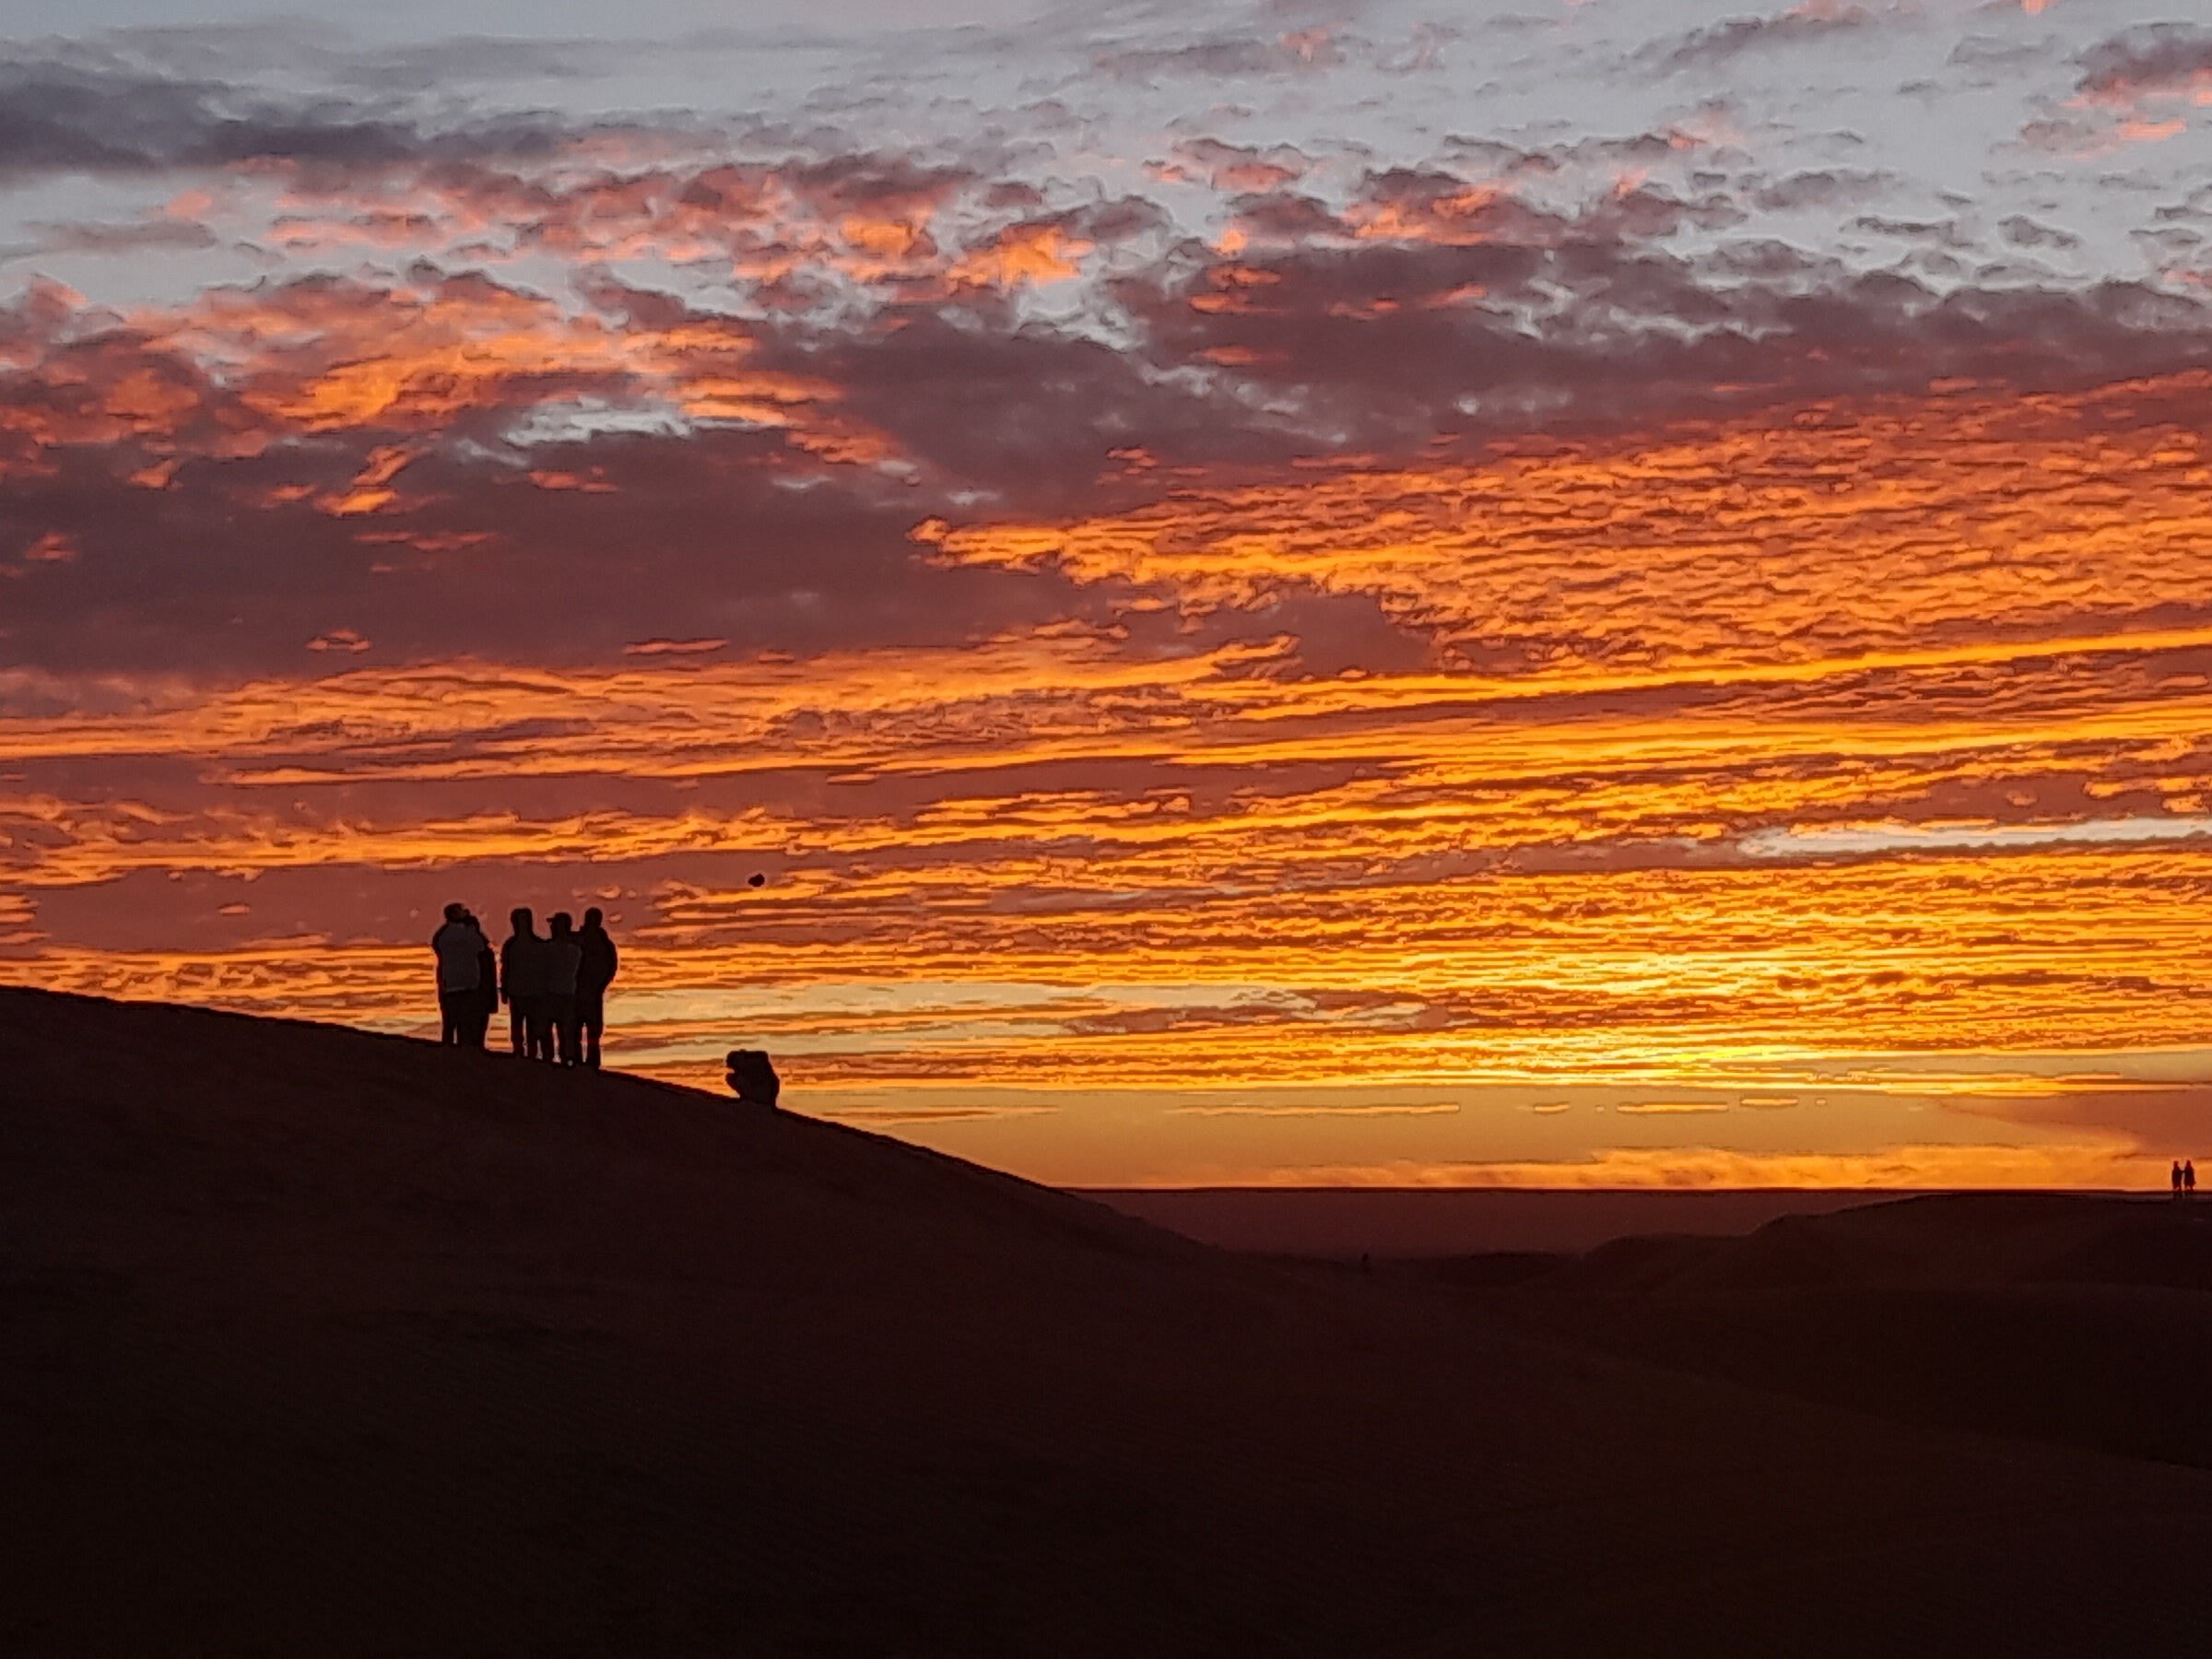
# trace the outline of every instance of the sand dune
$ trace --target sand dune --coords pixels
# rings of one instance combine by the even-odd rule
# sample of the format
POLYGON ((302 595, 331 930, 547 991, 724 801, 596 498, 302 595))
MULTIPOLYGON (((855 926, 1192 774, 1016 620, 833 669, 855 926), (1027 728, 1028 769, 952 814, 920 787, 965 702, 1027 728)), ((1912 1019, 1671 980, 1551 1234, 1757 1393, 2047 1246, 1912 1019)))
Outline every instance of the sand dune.
POLYGON ((1573 1259, 1479 1258, 1433 1265, 1438 1277, 1478 1288, 1510 1286, 1488 1307, 1580 1343, 1924 1423, 1983 1430, 2212 1467, 2212 1415, 2204 1410, 2205 1379, 2212 1374, 2212 1204, 2140 1197, 1994 1193, 1914 1197, 1824 1216, 1783 1218, 1739 1239, 1623 1238, 1573 1259))
POLYGON ((2192 1573, 2212 1546, 2212 1477, 2191 1468, 1887 1420, 1533 1338, 1488 1297, 1407 1275, 1301 1269, 1216 1253, 1097 1206, 860 1133, 614 1076, 576 1076, 330 1029, 0 991, 0 1418, 6 1453, 0 1647, 12 1653, 1391 1654, 1937 1651, 2094 1652, 2193 1633, 2192 1573))
POLYGON ((1865 1193, 1791 1190, 1587 1190, 1459 1187, 1252 1187, 1196 1189, 1100 1189, 1085 1194, 1123 1212, 1220 1247, 1242 1252, 1328 1259, 1435 1258, 1509 1252, 1580 1253, 1623 1236, 1666 1234, 1741 1235, 1780 1217, 1857 1206, 1869 1201, 1865 1193))

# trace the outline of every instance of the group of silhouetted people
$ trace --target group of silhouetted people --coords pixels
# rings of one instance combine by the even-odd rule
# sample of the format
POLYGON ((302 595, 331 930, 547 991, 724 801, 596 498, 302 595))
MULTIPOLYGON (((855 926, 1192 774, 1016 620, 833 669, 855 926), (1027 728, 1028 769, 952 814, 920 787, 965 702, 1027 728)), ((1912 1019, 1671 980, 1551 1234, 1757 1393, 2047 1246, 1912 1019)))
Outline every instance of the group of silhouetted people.
POLYGON ((587 909, 581 930, 566 912, 548 918, 549 935, 536 934, 533 911, 521 907, 511 912, 512 933, 496 952, 467 906, 447 904, 443 923, 430 940, 436 957, 443 1044, 481 1049, 500 1001, 509 1005, 512 1044, 515 1054, 568 1065, 599 1067, 606 992, 616 976, 619 957, 597 908, 587 909))
POLYGON ((2171 1194, 2176 1198, 2193 1197, 2197 1183, 2193 1160, 2183 1160, 2172 1163, 2171 1173, 2171 1194))

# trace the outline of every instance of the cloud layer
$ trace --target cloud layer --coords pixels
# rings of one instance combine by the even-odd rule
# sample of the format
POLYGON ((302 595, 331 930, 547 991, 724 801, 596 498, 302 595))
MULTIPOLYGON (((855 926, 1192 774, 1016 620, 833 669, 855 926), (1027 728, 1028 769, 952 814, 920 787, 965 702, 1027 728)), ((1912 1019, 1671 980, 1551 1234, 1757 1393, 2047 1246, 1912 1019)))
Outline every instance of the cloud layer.
POLYGON ((2212 875, 2206 398, 2212 388, 2205 30, 2070 7, 1585 6, 1448 17, 1377 5, 1119 9, 934 36, 358 45, 328 30, 124 32, 20 44, 0 84, 0 975, 408 1027, 419 1018, 423 919, 445 900, 608 907, 630 941, 623 1057, 698 1079, 739 1035, 771 1046, 823 1107, 1071 1181, 1391 1168, 1545 1170, 1878 1169, 1900 1147, 1927 1168, 2125 1167, 2159 1123, 2077 1081, 2072 1121, 2019 1112, 2012 1068, 2071 1054, 2138 1082, 2206 1043, 2188 923, 2212 875), (1613 1111, 1525 1112, 1571 1088, 1613 1111))

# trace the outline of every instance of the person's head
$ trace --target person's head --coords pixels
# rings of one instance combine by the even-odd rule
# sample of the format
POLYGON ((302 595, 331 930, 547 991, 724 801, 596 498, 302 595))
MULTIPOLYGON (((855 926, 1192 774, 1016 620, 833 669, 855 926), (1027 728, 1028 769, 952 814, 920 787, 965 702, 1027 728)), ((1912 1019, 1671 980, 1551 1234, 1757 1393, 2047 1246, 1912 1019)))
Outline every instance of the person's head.
POLYGON ((468 914, 465 906, 457 902, 445 904, 443 911, 444 920, 449 923, 456 923, 464 921, 468 914))
POLYGON ((586 910, 583 916, 583 927, 588 930, 600 928, 603 924, 603 912, 597 907, 591 907, 586 910))
POLYGON ((549 919, 549 928, 553 936, 561 937, 569 935, 572 928, 572 917, 566 912, 554 913, 549 919))
POLYGON ((513 932, 519 935, 531 934, 534 930, 534 914, 528 907, 518 907, 511 912, 511 923, 513 932))

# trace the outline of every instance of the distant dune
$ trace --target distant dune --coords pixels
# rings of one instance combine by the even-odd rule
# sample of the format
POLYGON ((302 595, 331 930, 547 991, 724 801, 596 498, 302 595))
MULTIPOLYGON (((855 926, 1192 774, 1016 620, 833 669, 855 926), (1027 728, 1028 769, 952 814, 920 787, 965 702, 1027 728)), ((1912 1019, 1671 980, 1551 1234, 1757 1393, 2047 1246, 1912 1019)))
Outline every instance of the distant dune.
POLYGON ((2205 1407, 2212 1364, 2212 1202, 2036 1194, 1971 1194, 1891 1201, 1824 1216, 1783 1218, 1741 1239, 1623 1238, 1573 1259, 1483 1258, 1433 1265, 1438 1277, 1479 1288, 1512 1287, 1489 1303, 1494 1311, 1602 1348, 1928 1424, 1983 1430, 2212 1467, 2212 1414, 2205 1407))
POLYGON ((1864 1206, 1878 1194, 1846 1191, 1765 1190, 1534 1190, 1498 1188, 1317 1188, 1101 1189, 1086 1194, 1127 1214, 1227 1249, 1329 1259, 1453 1256, 1486 1252, 1580 1252, 1624 1236, 1648 1234, 1742 1234, 1779 1217, 1864 1206))
MULTIPOLYGON (((8 1653, 968 1655, 2090 1653, 2194 1640, 2196 1570, 2212 1549, 2212 1474, 1788 1396, 1796 1382, 1692 1376, 1606 1331, 1719 1299, 1829 1294, 1835 1273, 1729 1268, 1719 1254, 1552 1262, 1513 1290, 1471 1289, 1445 1271, 1291 1265, 1218 1253, 1092 1205, 868 1135, 617 1076, 574 1075, 332 1029, 0 990, 0 1650, 8 1653)), ((2071 1245, 2017 1250, 1976 1220, 1919 1228, 1908 1288, 1947 1285, 1943 1261, 1976 1258, 1964 1282, 2048 1290, 2043 1266, 2096 1256, 2096 1222, 2071 1245)), ((1885 1222, 1839 1217, 1816 1262, 1894 1261, 1885 1222)), ((2104 1351, 2110 1410, 2125 1410, 2134 1346, 2104 1351)), ((2197 1288, 2112 1291, 2105 1277, 2065 1280, 2068 1294, 2198 1298, 2197 1288)))

